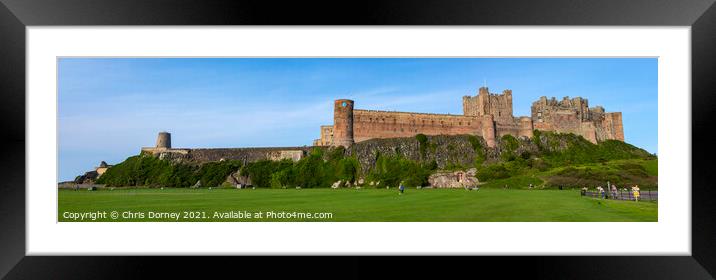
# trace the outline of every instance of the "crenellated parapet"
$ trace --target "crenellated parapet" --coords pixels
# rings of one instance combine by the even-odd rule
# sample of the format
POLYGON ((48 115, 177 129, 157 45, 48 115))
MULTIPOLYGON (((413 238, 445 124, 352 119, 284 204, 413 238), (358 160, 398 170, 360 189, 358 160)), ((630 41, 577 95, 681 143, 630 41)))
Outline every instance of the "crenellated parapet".
POLYGON ((594 143, 610 139, 624 141, 623 126, 620 112, 607 113, 603 107, 599 106, 589 108, 588 100, 580 97, 571 98, 565 97, 559 101, 554 97, 549 99, 544 96, 532 103, 531 110, 531 114, 535 129, 565 133, 572 133, 580 135, 594 143))
POLYGON ((457 135, 464 134, 482 136, 490 147, 494 147, 497 138, 507 135, 531 138, 534 130, 552 131, 577 134, 594 143, 609 139, 614 139, 624 141, 624 137, 621 113, 607 113, 602 106, 590 107, 587 99, 579 97, 572 98, 566 97, 560 99, 543 97, 532 103, 531 116, 513 116, 513 91, 508 89, 499 94, 490 93, 488 87, 481 87, 475 96, 462 96, 463 115, 384 111, 355 109, 353 100, 339 99, 334 101, 334 125, 321 126, 321 138, 314 140, 314 146, 343 146, 348 147, 354 143, 377 138, 389 138, 410 137, 418 134, 433 135, 457 135))

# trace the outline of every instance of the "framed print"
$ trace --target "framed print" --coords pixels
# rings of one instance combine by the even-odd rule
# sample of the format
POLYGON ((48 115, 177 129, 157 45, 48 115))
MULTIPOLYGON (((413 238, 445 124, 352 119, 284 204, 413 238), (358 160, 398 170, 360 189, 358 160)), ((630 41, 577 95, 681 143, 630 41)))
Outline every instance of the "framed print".
MULTIPOLYGON (((711 1, 640 3, 474 3, 470 2, 362 4, 339 13, 292 4, 281 9, 248 1, 227 3, 78 1, 59 5, 42 1, 3 1, 2 34, 3 131, 6 150, 1 208, 3 229, 0 269, 9 278, 85 278, 102 275, 124 278, 154 277, 178 260, 127 256, 140 255, 197 255, 250 256, 242 260, 203 258, 183 260, 203 267, 241 264, 246 269, 281 265, 288 274, 320 262, 329 275, 366 276, 377 266, 394 267, 392 274, 436 272, 444 276, 443 266, 425 267, 412 255, 461 255, 481 258, 428 260, 432 264, 449 263, 523 276, 578 278, 676 278, 711 279, 716 269, 709 164, 714 152, 707 145, 712 104, 716 9, 711 1), (255 255, 321 255, 329 259, 312 258, 268 260, 255 255), (395 259, 370 259, 349 255, 395 255, 395 259), (106 264, 123 264, 119 272, 106 264)), ((203 274, 182 266, 179 273, 203 274)))

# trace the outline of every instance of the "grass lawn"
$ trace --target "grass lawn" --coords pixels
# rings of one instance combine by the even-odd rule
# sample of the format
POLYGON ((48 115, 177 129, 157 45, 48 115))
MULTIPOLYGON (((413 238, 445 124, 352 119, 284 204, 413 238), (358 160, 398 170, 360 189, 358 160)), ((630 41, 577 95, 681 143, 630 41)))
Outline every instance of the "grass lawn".
POLYGON ((399 196, 396 189, 255 189, 164 189, 124 189, 89 191, 59 190, 58 221, 80 221, 69 217, 91 212, 107 212, 106 216, 93 221, 178 221, 173 217, 149 218, 150 213, 176 213, 180 221, 353 221, 376 222, 380 221, 471 222, 569 222, 604 221, 608 222, 657 221, 657 202, 645 202, 601 200, 583 197, 575 190, 518 190, 484 189, 477 191, 468 191, 461 189, 407 189, 405 194, 399 196), (327 212, 332 213, 332 217, 327 219, 295 218, 266 218, 269 211, 310 213, 327 212), (262 218, 225 218, 214 216, 215 212, 226 215, 245 211, 251 213, 262 212, 262 218), (117 219, 111 219, 112 210, 121 216, 117 219), (134 213, 134 218, 121 218, 129 212, 134 213))

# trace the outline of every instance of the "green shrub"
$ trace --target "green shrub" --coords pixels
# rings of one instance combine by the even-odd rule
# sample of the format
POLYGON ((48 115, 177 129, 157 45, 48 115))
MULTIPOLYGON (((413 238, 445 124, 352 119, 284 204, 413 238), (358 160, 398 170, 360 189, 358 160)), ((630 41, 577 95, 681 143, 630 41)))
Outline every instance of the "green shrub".
POLYGON ((428 147, 429 149, 429 144, 427 136, 423 134, 418 134, 415 136, 418 142, 419 146, 419 150, 421 157, 421 158, 425 158, 427 153, 428 147))
POLYGON ((379 156, 375 166, 367 176, 368 181, 381 181, 381 186, 386 186, 397 187, 400 183, 402 181, 406 187, 424 186, 428 184, 428 178, 433 169, 437 168, 437 164, 432 162, 426 163, 423 166, 416 162, 396 156, 379 156))
POLYGON ((480 140, 477 136, 472 135, 468 135, 468 140, 476 154, 475 158, 473 162, 476 167, 481 165, 482 164, 483 164, 486 159, 484 148, 480 140))
POLYGON ((501 179, 510 177, 510 173, 508 169, 504 165, 500 164, 494 164, 483 167, 477 170, 476 177, 481 181, 487 181, 497 179, 501 179))
POLYGON ((242 165, 237 161, 227 161, 206 163, 200 166, 178 163, 173 163, 167 160, 162 160, 156 157, 147 154, 129 157, 121 163, 113 166, 106 171, 97 181, 98 184, 106 184, 111 187, 134 186, 161 187, 190 187, 200 179, 203 187, 216 187, 222 184, 228 175, 237 170, 242 165))
POLYGON ((657 188, 657 178, 648 174, 640 165, 625 164, 617 166, 617 169, 613 169, 606 166, 598 166, 582 168, 567 167, 557 172, 553 175, 549 177, 547 185, 551 187, 556 187, 560 186, 569 187, 584 187, 593 188, 597 186, 601 186, 606 187, 607 181, 620 187, 629 186, 636 184, 642 187, 653 188, 657 188))
POLYGON ((516 138, 511 135, 505 135, 501 137, 500 146, 500 157, 505 161, 511 161, 516 159, 517 157, 515 153, 520 144, 516 138))

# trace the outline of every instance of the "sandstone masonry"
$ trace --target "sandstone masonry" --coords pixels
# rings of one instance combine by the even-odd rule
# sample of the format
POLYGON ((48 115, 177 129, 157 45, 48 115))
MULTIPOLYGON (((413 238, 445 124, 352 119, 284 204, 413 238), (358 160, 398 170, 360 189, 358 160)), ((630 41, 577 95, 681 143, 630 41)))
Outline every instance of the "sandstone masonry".
POLYGON ((353 100, 344 99, 334 100, 334 124, 321 126, 320 138, 313 141, 313 146, 350 146, 354 143, 376 138, 386 138, 409 137, 419 134, 434 135, 450 135, 469 134, 483 137, 489 147, 495 147, 496 138, 511 134, 516 137, 532 137, 533 129, 577 134, 594 143, 609 139, 624 140, 621 112, 606 113, 602 107, 589 108, 587 99, 576 97, 572 99, 566 97, 558 103, 555 98, 548 99, 544 97, 533 103, 531 116, 513 117, 512 90, 505 90, 500 94, 490 93, 488 87, 481 87, 476 96, 463 96, 463 115, 438 114, 368 110, 355 109, 353 100))
POLYGON ((157 138, 157 143, 155 147, 145 147, 141 148, 141 153, 149 154, 157 157, 163 159, 195 163, 200 163, 227 160, 238 160, 244 162, 251 162, 261 160, 278 160, 289 159, 293 161, 298 161, 307 155, 311 147, 307 146, 299 147, 266 147, 244 148, 171 148, 171 135, 166 132, 160 132, 157 138))

